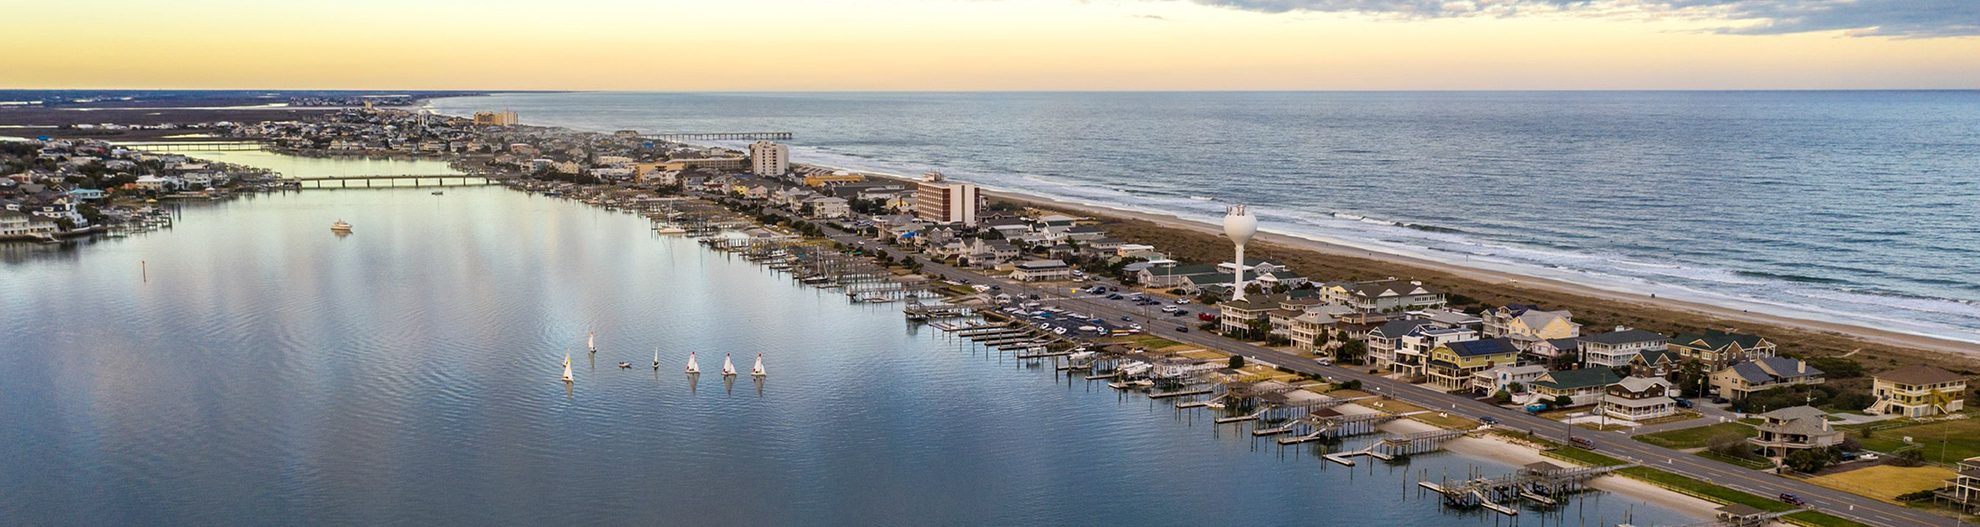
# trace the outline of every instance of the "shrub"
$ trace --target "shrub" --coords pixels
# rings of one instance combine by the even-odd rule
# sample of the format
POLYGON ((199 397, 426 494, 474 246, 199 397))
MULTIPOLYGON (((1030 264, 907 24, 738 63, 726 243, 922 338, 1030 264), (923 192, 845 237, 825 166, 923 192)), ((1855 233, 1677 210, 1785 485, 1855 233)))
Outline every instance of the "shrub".
POLYGON ((1240 355, 1232 355, 1228 361, 1228 367, 1232 369, 1236 369, 1244 367, 1245 363, 1245 358, 1240 355))

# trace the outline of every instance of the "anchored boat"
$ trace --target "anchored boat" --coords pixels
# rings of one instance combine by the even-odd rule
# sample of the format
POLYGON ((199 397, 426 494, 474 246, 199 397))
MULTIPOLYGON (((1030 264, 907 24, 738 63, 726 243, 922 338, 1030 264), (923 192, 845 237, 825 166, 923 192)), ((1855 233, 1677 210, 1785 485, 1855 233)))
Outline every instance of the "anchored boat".
POLYGON ((757 355, 755 362, 752 369, 752 377, 763 377, 767 375, 765 370, 761 353, 759 352, 757 355))
POLYGON ((701 371, 696 360, 695 352, 691 352, 685 371, 687 374, 697 374, 701 371))
POLYGON ((733 365, 729 354, 725 353, 724 363, 721 369, 721 372, 724 377, 732 377, 737 375, 737 371, 733 365))
POLYGON ((352 231, 352 225, 344 220, 340 219, 332 223, 330 228, 333 232, 348 233, 352 231))

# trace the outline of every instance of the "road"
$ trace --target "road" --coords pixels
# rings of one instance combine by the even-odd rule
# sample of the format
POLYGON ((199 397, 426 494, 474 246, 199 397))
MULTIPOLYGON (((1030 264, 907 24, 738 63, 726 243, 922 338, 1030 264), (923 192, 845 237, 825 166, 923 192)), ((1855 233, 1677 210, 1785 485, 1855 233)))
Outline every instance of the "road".
MULTIPOLYGON (((1673 473, 1765 497, 1794 493, 1806 501, 1809 508, 1868 524, 1886 526, 1960 525, 1956 518, 1944 517, 1833 489, 1721 463, 1634 440, 1624 434, 1595 432, 1465 397, 1429 390, 1362 370, 1320 365, 1308 357, 1202 332, 1177 332, 1175 326, 1193 326, 1199 323, 1195 316, 1174 317, 1160 316, 1130 302, 1059 294, 1060 289, 1044 290, 973 270, 954 267, 925 257, 917 257, 924 262, 923 273, 985 284, 998 284, 1047 297, 1062 307, 1077 309, 1111 321, 1129 315, 1150 334, 1170 340, 1236 354, 1277 365, 1296 372, 1342 380, 1359 380, 1365 390, 1430 409, 1474 417, 1496 417, 1499 428, 1521 431, 1564 443, 1577 436, 1592 441, 1597 452, 1673 473), (1163 323, 1166 317, 1177 323, 1163 323)), ((882 250, 898 256, 908 251, 821 225, 829 239, 869 251, 882 250)))

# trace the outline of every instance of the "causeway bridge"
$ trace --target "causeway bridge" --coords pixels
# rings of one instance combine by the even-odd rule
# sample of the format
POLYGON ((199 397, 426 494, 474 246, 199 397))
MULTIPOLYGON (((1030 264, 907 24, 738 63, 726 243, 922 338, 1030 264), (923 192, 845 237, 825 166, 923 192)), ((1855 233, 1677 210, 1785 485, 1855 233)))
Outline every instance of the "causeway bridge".
POLYGON ((210 152, 233 151, 251 151, 262 150, 265 145, 252 139, 230 140, 224 141, 199 141, 124 143, 117 144, 117 146, 137 150, 156 152, 210 152))
POLYGON ((468 174, 445 174, 417 175, 407 174, 405 175, 366 175, 302 178, 286 178, 285 183, 292 188, 300 190, 325 190, 379 188, 404 188, 481 186, 499 184, 501 179, 493 176, 468 174))

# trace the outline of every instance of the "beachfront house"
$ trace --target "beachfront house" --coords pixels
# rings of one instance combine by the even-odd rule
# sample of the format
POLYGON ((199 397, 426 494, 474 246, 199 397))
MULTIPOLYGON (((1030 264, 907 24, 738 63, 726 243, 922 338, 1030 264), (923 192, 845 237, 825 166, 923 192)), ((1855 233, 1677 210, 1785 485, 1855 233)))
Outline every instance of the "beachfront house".
POLYGON ((1447 302, 1445 293, 1424 285, 1421 281, 1389 279, 1369 282, 1333 282, 1320 286, 1322 296, 1331 303, 1350 306, 1363 311, 1399 311, 1444 306, 1447 302))
POLYGON ((1804 384, 1819 384, 1824 382, 1824 371, 1808 366, 1805 361, 1783 357, 1768 356, 1737 363, 1711 374, 1711 381, 1719 396, 1734 400, 1744 400, 1750 393, 1769 389, 1804 384))
POLYGON ((1642 356, 1645 351, 1654 350, 1665 350, 1668 339, 1663 335, 1651 332, 1618 326, 1615 331, 1581 337, 1580 350, 1583 364, 1590 366, 1627 367, 1642 356))
POLYGON ((1898 415, 1908 417, 1923 417, 1954 413, 1963 410, 1964 396, 1967 389, 1967 381, 1964 376, 1928 365, 1916 364, 1873 375, 1873 394, 1877 401, 1865 412, 1880 415, 1898 415))
POLYGON ((1763 450, 1767 457, 1782 458, 1792 451, 1832 447, 1840 444, 1844 436, 1843 432, 1831 427, 1825 412, 1809 406, 1795 406, 1760 414, 1764 421, 1755 427, 1758 432, 1756 436, 1748 438, 1749 443, 1763 450))
POLYGON ((1532 383, 1533 391, 1536 397, 1535 401, 1552 403, 1564 395, 1572 400, 1571 406, 1593 404, 1600 399, 1608 386, 1615 384, 1622 379, 1609 367, 1585 367, 1578 369, 1555 371, 1546 374, 1532 383))
POLYGON ((1481 311, 1482 333, 1487 338, 1508 337, 1513 339, 1515 346, 1523 350, 1530 349, 1535 343, 1551 339, 1572 338, 1580 336, 1580 325, 1572 321, 1572 313, 1566 310, 1544 311, 1533 305, 1509 305, 1481 311))
POLYGON ((1631 376, 1607 387, 1607 393, 1601 400, 1602 411, 1610 417, 1632 421, 1641 421, 1666 417, 1676 414, 1678 406, 1675 400, 1670 396, 1673 389, 1670 382, 1660 377, 1645 377, 1631 376))
POLYGON ((1434 388, 1448 392, 1463 391, 1470 389, 1473 374, 1502 365, 1515 364, 1519 351, 1513 347, 1507 338, 1492 339, 1451 342, 1436 347, 1429 353, 1425 368, 1429 384, 1434 388))
MULTIPOLYGON (((1409 376, 1426 375, 1425 368, 1434 349, 1450 343, 1479 340, 1478 332, 1469 328, 1444 326, 1440 324, 1433 326, 1423 326, 1399 336, 1395 356, 1395 370, 1409 376)), ((1512 362, 1500 362, 1507 365, 1512 362)))
POLYGON ((1072 268, 1062 260, 1041 259, 1021 262, 1016 265, 1010 276, 1014 280, 1029 282, 1044 281, 1070 280, 1072 268))
POLYGON ((1667 344, 1668 349, 1676 352, 1681 360, 1699 360, 1714 369, 1721 369, 1740 361, 1764 357, 1771 357, 1777 355, 1777 347, 1773 342, 1760 336, 1716 331, 1685 333, 1672 337, 1667 344))
POLYGON ((58 230, 58 226, 53 220, 21 212, 0 210, 0 238, 42 236, 52 234, 58 230))

